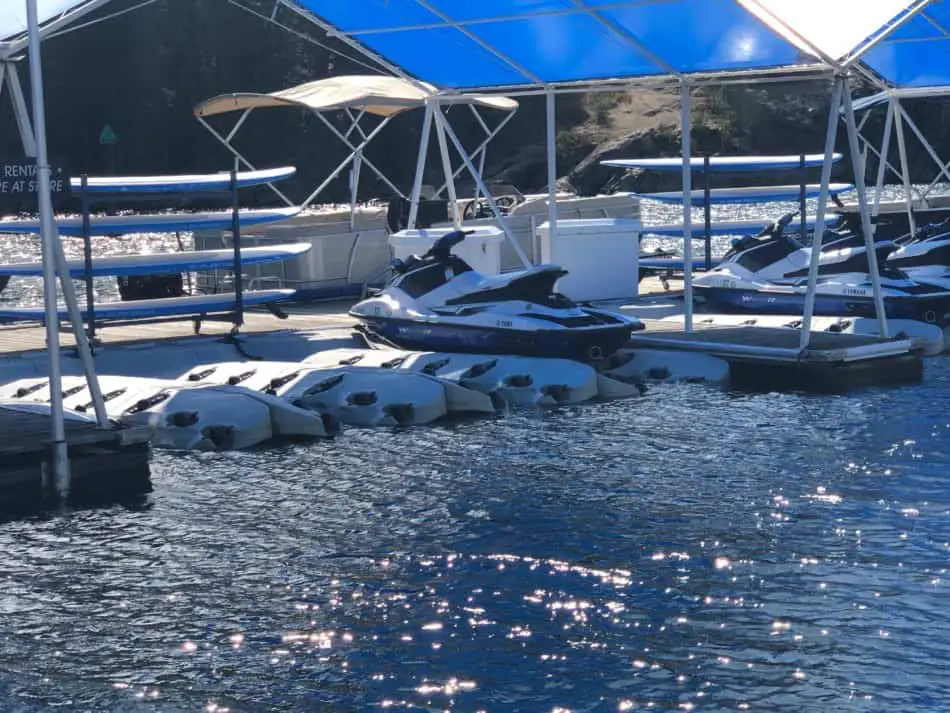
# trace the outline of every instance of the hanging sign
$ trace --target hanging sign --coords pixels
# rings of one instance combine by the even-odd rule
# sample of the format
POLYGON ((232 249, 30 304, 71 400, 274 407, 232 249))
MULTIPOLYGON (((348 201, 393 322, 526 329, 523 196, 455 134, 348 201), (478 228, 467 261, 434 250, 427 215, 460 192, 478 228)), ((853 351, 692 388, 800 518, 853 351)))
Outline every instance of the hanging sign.
MULTIPOLYGON (((36 162, 30 159, 25 159, 18 161, 0 161, 0 214, 13 214, 21 212, 35 213, 37 209, 39 184, 36 162)), ((53 165, 50 180, 51 190, 55 207, 65 206, 70 195, 69 174, 61 165, 53 165)))

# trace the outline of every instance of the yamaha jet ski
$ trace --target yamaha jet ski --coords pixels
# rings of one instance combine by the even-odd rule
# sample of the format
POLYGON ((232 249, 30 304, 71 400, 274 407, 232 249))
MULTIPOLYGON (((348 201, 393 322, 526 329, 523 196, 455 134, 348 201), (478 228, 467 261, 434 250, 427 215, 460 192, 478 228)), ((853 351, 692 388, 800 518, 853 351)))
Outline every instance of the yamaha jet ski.
MULTIPOLYGON (((768 314, 803 314, 812 249, 784 231, 794 216, 794 212, 767 226, 758 236, 736 240, 719 267, 693 279, 693 285, 709 306, 722 311, 768 314)), ((814 314, 826 316, 874 317, 875 311, 867 248, 854 235, 830 233, 831 242, 821 248, 814 314)), ((892 240, 874 244, 887 317, 918 320, 945 326, 950 323, 950 289, 917 281, 888 263, 887 257, 898 248, 892 240)))
POLYGON ((554 265, 543 265, 495 276, 483 276, 450 251, 472 231, 456 231, 440 237, 422 257, 413 255, 404 261, 394 260, 392 278, 379 293, 356 304, 349 313, 360 321, 358 329, 370 346, 381 345, 413 350, 522 355, 565 358, 586 361, 607 357, 626 344, 632 331, 644 328, 641 322, 629 317, 578 305, 554 291, 555 282, 567 272, 554 265))

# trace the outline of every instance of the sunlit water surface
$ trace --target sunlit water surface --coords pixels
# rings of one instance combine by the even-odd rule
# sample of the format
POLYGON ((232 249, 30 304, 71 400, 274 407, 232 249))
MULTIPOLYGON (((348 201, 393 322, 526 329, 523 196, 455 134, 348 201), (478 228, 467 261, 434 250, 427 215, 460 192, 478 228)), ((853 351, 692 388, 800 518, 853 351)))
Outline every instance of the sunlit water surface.
POLYGON ((927 385, 837 397, 732 394, 700 385, 657 387, 641 399, 406 431, 347 431, 334 441, 228 456, 157 453, 153 465, 155 491, 147 508, 85 511, 0 525, 0 697, 4 710, 302 711, 401 709, 476 711, 625 711, 629 710, 890 711, 942 710, 949 696, 950 626, 947 622, 950 497, 945 481, 950 461, 950 368, 945 360, 929 361, 927 385))

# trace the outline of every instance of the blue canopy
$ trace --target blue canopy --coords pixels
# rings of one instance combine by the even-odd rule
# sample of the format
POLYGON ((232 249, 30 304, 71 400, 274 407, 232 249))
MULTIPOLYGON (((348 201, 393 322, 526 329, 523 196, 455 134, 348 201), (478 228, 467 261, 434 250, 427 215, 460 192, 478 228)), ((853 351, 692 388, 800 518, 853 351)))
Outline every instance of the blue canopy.
POLYGON ((897 82, 918 81, 946 73, 950 82, 949 50, 938 42, 918 42, 922 35, 936 40, 940 18, 950 19, 950 10, 934 0, 780 0, 358 0, 292 0, 333 34, 358 45, 390 66, 445 89, 460 90, 538 86, 632 78, 802 70, 827 70, 871 46, 870 67, 885 79, 897 82), (881 36, 895 29, 894 39, 879 43, 881 36), (926 12, 918 12, 921 5, 931 2, 926 12))
POLYGON ((301 5, 347 36, 416 77, 445 88, 465 89, 543 84, 734 70, 766 69, 797 64, 803 59, 800 50, 732 0, 577 0, 339 0, 295 0, 301 5))
POLYGON ((939 0, 930 0, 924 7, 864 55, 864 63, 894 87, 940 87, 950 85, 950 4, 939 0))

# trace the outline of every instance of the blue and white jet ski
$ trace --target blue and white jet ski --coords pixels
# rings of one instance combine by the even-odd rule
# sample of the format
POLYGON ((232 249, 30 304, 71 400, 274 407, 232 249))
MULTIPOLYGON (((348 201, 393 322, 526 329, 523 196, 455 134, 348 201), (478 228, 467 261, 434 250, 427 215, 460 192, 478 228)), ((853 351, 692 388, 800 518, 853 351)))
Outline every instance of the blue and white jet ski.
MULTIPOLYGON (((792 213, 769 225, 757 236, 735 240, 732 248, 718 267, 693 279, 693 286, 709 307, 718 311, 800 315, 804 310, 812 248, 803 245, 796 237, 785 232, 785 228, 794 217, 792 213)), ((875 313, 868 252, 860 235, 830 232, 825 236, 831 240, 822 245, 815 299, 815 314, 825 316, 873 317, 875 313)), ((950 324, 950 282, 945 286, 918 281, 891 264, 887 259, 898 247, 892 240, 875 244, 887 317, 917 320, 944 326, 950 324)))
POLYGON ((916 233, 897 239, 898 247, 888 256, 887 266, 904 271, 912 280, 950 290, 950 220, 923 226, 916 233))
POLYGON ((469 233, 456 231, 440 237, 422 257, 415 256, 393 263, 393 276, 379 293, 356 304, 349 313, 360 321, 358 330, 370 345, 385 345, 409 350, 522 355, 591 361, 609 356, 627 343, 632 332, 643 328, 642 322, 633 318, 576 304, 554 290, 556 281, 567 273, 556 265, 543 265, 495 276, 483 276, 450 251, 469 233))

